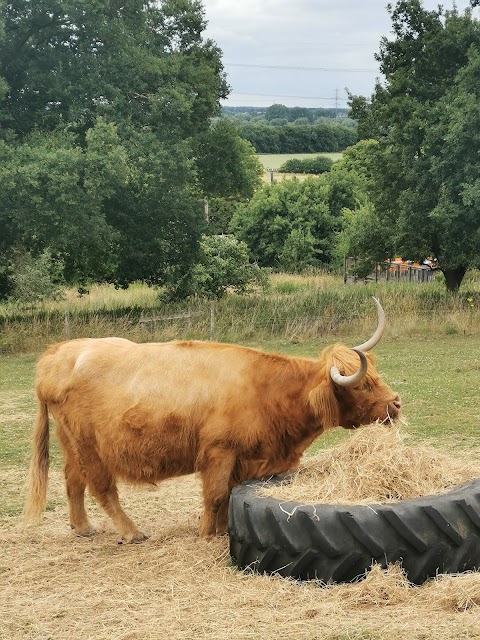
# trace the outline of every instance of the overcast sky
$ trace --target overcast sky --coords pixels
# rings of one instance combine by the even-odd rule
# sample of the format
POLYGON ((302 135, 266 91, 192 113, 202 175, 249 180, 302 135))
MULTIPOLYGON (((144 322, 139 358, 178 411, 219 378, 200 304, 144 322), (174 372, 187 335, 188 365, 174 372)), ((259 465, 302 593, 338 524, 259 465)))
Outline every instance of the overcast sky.
MULTIPOLYGON (((223 60, 231 90, 230 97, 223 103, 232 106, 267 106, 277 103, 293 106, 320 107, 347 107, 345 87, 355 94, 372 95, 375 79, 380 76, 374 56, 383 35, 390 36, 391 23, 386 7, 388 0, 203 0, 208 25, 206 35, 214 40, 223 52, 223 60)), ((424 0, 423 4, 426 9, 436 9, 440 0, 424 0)), ((457 8, 461 11, 470 4, 467 0, 456 0, 457 8)), ((453 0, 444 0, 443 7, 452 8, 453 0)), ((473 16, 479 17, 480 10, 475 8, 473 16)))

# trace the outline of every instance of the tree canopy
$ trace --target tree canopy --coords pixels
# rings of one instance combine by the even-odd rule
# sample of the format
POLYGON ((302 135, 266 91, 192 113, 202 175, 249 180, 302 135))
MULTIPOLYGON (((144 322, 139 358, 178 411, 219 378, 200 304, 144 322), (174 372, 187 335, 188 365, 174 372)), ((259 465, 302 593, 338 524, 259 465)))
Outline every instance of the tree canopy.
MULTIPOLYGON (((370 193, 373 208, 365 218, 369 225, 377 222, 376 238, 388 233, 390 240, 383 245, 393 247, 396 254, 412 259, 437 258, 448 288, 453 290, 458 288, 468 268, 480 266, 479 220, 477 210, 477 177, 480 173, 477 133, 479 125, 478 94, 480 27, 468 8, 462 15, 457 11, 425 10, 419 0, 403 0, 389 6, 394 39, 382 39, 377 57, 386 82, 377 84, 371 100, 358 96, 350 96, 351 114, 359 120, 358 134, 362 138, 372 138, 378 141, 371 163, 373 177, 370 193)), ((364 233, 364 249, 371 240, 371 234, 364 233)), ((356 223, 357 239, 362 236, 356 223)))
POLYGON ((219 101, 229 93, 221 60, 221 52, 212 40, 204 38, 205 23, 203 6, 198 0, 122 0, 54 0, 22 1, 0 4, 0 227, 0 296, 8 291, 8 275, 16 250, 28 251, 34 258, 48 251, 55 265, 63 264, 65 281, 75 283, 90 279, 112 281, 123 286, 136 279, 168 285, 179 295, 186 289, 205 225, 203 199, 207 194, 248 197, 258 183, 260 171, 252 148, 241 140, 231 124, 211 123, 220 114, 219 101))
POLYGON ((251 258, 262 266, 291 271, 301 271, 311 267, 327 266, 331 263, 334 253, 334 235, 341 227, 341 209, 352 202, 347 195, 341 192, 340 183, 336 178, 330 179, 331 173, 327 173, 319 177, 310 177, 302 181, 294 179, 268 185, 256 191, 251 200, 238 208, 232 219, 231 228, 235 235, 249 246, 251 258))

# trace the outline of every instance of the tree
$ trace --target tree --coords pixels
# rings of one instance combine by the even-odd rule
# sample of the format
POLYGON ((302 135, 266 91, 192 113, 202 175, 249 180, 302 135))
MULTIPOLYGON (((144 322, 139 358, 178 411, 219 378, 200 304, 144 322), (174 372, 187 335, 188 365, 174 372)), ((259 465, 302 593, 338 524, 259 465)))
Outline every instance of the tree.
POLYGON ((343 151, 347 146, 354 144, 357 140, 356 132, 349 128, 331 124, 294 124, 290 123, 283 126, 272 126, 261 123, 257 124, 251 122, 236 122, 240 136, 251 143, 258 153, 311 153, 343 151))
POLYGON ((266 109, 265 116, 265 120, 270 121, 277 119, 285 119, 287 122, 289 118, 289 108, 282 104, 275 104, 270 106, 266 109))
POLYGON ((434 254, 439 260, 449 289, 457 289, 469 266, 480 267, 480 221, 479 217, 480 195, 480 161, 478 154, 480 147, 480 52, 475 46, 469 49, 468 62, 459 72, 452 87, 445 93, 436 106, 437 125, 432 125, 426 136, 426 145, 432 156, 430 173, 437 187, 438 199, 429 216, 434 233, 432 243, 434 254))
POLYGON ((196 188, 196 178, 190 159, 191 150, 187 141, 163 143, 152 131, 133 129, 123 138, 123 145, 128 161, 129 179, 118 188, 105 205, 105 213, 108 224, 119 233, 117 267, 115 271, 115 282, 123 286, 136 280, 144 280, 151 284, 167 285, 173 297, 179 298, 187 292, 191 269, 196 259, 200 237, 205 227, 203 199, 196 188))
POLYGON ((302 173, 318 175, 327 172, 331 170, 333 162, 329 157, 320 155, 312 158, 307 158, 303 159, 299 158, 291 158, 281 165, 278 171, 284 173, 302 173))
POLYGON ((206 131, 201 133, 196 137, 194 145, 196 168, 202 191, 207 197, 214 196, 226 198, 234 196, 244 199, 250 198, 261 183, 263 168, 255 154, 255 150, 251 144, 240 137, 234 124, 226 119, 219 119, 206 131))
POLYGON ((63 294, 61 286, 63 279, 63 265, 51 255, 50 250, 45 250, 36 257, 22 250, 14 251, 12 262, 12 289, 9 298, 20 303, 28 303, 61 298, 63 294))
POLYGON ((480 26, 467 9, 462 16, 456 10, 444 12, 441 8, 434 11, 426 11, 419 0, 405 0, 389 6, 395 40, 382 39, 378 59, 385 78, 385 85, 378 84, 370 101, 357 97, 351 97, 352 114, 359 119, 359 134, 377 139, 379 147, 372 166, 373 184, 371 195, 379 225, 389 229, 397 255, 421 260, 429 255, 437 258, 449 290, 457 290, 467 269, 479 265, 478 218, 475 214, 475 177, 480 171, 480 161, 467 131, 477 120, 474 103, 478 96, 475 87, 478 83, 478 57, 476 53, 480 48, 480 26))
POLYGON ((59 132, 46 135, 30 134, 22 145, 11 146, 4 143, 0 144, 0 225, 4 231, 0 241, 0 250, 5 264, 16 249, 23 248, 35 257, 47 250, 64 264, 64 278, 68 283, 88 279, 108 279, 112 277, 116 264, 116 246, 119 234, 107 223, 104 208, 105 203, 127 178, 128 170, 125 155, 116 137, 114 127, 100 123, 89 131, 85 148, 80 147, 72 133, 59 132))
POLYGON ((199 258, 192 271, 191 292, 196 295, 212 300, 217 300, 224 296, 228 289, 236 293, 246 293, 251 289, 257 286, 266 286, 266 276, 259 266, 249 261, 247 245, 231 236, 203 236, 200 246, 199 258))
POLYGON ((139 126, 150 126, 164 137, 183 137, 208 126, 209 117, 218 112, 218 99, 226 95, 227 87, 218 49, 211 40, 203 40, 202 33, 206 26, 202 4, 196 0, 164 0, 159 3, 141 0, 97 0, 94 4, 89 0, 19 0, 4 5, 5 36, 0 45, 0 75, 4 77, 8 85, 0 116, 2 126, 22 136, 35 129, 46 130, 69 123, 85 133, 100 115, 116 121, 127 120, 139 126))
POLYGON ((232 220, 232 230, 238 238, 246 242, 249 248, 251 258, 262 266, 300 270, 310 266, 321 266, 329 263, 332 257, 334 232, 338 230, 340 221, 331 214, 328 204, 329 188, 322 178, 308 178, 302 182, 295 179, 265 186, 257 191, 250 201, 238 209, 232 220), (305 252, 300 256, 299 246, 305 252), (294 256, 298 256, 298 261, 294 261, 294 256))
POLYGON ((19 1, 1 4, 0 55, 0 224, 0 296, 9 290, 8 266, 12 251, 21 246, 35 257, 47 249, 63 262, 67 282, 92 278, 126 284, 137 278, 174 287, 177 293, 186 288, 204 225, 203 199, 193 161, 193 139, 209 128, 212 117, 219 114, 219 101, 228 91, 218 46, 202 36, 206 25, 203 7, 198 0, 127 1, 107 0, 57 0, 19 1))

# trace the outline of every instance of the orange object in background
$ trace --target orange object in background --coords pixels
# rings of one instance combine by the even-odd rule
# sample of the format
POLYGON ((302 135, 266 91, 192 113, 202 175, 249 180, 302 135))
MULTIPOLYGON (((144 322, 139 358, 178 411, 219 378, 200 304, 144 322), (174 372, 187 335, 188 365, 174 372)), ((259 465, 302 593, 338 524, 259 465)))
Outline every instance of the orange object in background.
POLYGON ((422 263, 416 261, 408 260, 404 260, 400 257, 396 257, 391 261, 385 261, 390 264, 390 270, 394 271, 398 271, 399 268, 401 272, 402 271, 407 271, 411 267, 419 269, 428 269, 433 270, 438 268, 438 263, 436 259, 430 258, 425 259, 422 263))

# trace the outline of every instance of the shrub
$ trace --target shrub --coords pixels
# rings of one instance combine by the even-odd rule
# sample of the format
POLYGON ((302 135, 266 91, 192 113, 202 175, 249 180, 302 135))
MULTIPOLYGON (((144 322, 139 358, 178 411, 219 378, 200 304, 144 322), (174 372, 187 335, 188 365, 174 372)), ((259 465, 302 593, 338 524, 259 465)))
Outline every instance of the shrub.
POLYGON ((303 159, 297 158, 293 158, 288 160, 280 167, 278 171, 284 173, 296 173, 313 174, 318 175, 330 171, 333 164, 333 162, 329 157, 319 155, 313 158, 307 158, 303 159))
POLYGON ((229 290, 238 293, 247 293, 257 286, 264 286, 267 281, 266 272, 257 265, 249 261, 247 245, 232 236, 203 236, 200 246, 200 253, 199 260, 193 267, 191 285, 193 294, 205 298, 218 300, 229 290))
POLYGON ((14 254, 11 267, 12 273, 11 277, 12 287, 10 299, 23 303, 29 303, 47 300, 57 300, 61 298, 63 293, 61 288, 63 264, 60 260, 54 258, 48 248, 36 257, 23 249, 18 249, 14 254))

